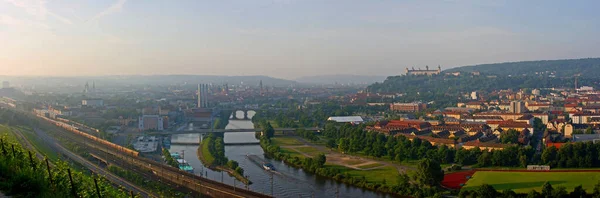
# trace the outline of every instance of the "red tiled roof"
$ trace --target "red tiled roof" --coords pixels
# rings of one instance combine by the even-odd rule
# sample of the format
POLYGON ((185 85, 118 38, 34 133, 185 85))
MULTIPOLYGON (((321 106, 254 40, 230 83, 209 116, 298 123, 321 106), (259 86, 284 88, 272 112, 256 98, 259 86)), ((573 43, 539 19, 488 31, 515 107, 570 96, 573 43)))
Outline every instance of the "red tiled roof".
POLYGON ((481 142, 477 141, 469 141, 471 142, 466 142, 462 145, 464 146, 468 146, 483 147, 487 147, 504 148, 511 145, 508 144, 492 143, 481 142))
POLYGON ((505 123, 500 123, 499 126, 501 128, 531 128, 531 125, 527 124, 528 123, 518 122, 503 122, 505 123))
POLYGON ((546 147, 551 147, 553 146, 557 148, 558 149, 560 149, 562 145, 566 144, 564 143, 555 143, 549 142, 551 143, 546 143, 546 147))

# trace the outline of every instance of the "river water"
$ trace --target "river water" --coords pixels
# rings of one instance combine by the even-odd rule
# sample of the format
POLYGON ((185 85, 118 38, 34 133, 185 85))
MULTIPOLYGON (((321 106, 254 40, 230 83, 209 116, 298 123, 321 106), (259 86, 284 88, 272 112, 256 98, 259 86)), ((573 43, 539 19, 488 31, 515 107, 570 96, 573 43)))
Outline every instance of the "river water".
MULTIPOLYGON (((272 187, 274 197, 353 197, 357 198, 368 197, 390 197, 389 195, 381 194, 355 187, 326 178, 307 173, 300 169, 294 168, 284 164, 283 162, 271 159, 265 157, 262 148, 258 145, 237 145, 233 146, 225 146, 225 154, 228 158, 238 162, 253 183, 248 187, 253 191, 259 192, 270 196, 272 187), (257 155, 261 160, 271 162, 277 171, 273 173, 266 171, 258 164, 250 160, 247 155, 257 155)), ((186 145, 172 145, 170 151, 175 152, 184 153, 184 158, 194 169, 195 174, 204 176, 216 181, 222 181, 228 184, 235 185, 240 188, 245 188, 245 185, 224 173, 215 171, 205 168, 197 156, 197 152, 198 146, 186 145)), ((225 133, 224 138, 225 143, 246 142, 258 142, 254 135, 254 131, 247 133, 225 133)), ((172 142, 198 142, 200 138, 200 134, 183 134, 172 136, 172 142)), ((227 129, 244 128, 253 128, 252 122, 245 120, 230 120, 227 129)), ((243 111, 236 112, 238 117, 243 117, 243 111)), ((249 111, 247 117, 252 117, 255 112, 249 111)))

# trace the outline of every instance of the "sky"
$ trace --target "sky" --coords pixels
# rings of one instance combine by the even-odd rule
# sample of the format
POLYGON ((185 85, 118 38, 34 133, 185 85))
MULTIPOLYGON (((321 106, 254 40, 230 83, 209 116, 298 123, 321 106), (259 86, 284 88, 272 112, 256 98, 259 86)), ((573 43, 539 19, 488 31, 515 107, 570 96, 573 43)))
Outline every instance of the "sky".
POLYGON ((40 75, 63 76, 183 74, 216 75, 266 75, 280 78, 293 79, 302 76, 340 74, 379 75, 399 75, 406 67, 423 68, 440 66, 444 69, 458 66, 511 61, 600 57, 600 11, 600 1, 511 0, 447 0, 441 1, 417 0, 413 1, 389 0, 163 0, 0 0, 0 75, 40 75))

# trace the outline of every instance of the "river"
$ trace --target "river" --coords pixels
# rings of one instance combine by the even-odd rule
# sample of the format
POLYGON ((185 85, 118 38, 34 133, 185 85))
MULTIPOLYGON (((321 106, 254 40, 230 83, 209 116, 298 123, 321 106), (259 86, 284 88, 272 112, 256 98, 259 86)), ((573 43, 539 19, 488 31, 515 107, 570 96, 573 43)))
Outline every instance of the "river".
MULTIPOLYGON (((265 158, 262 148, 258 145, 246 145, 242 146, 225 146, 225 154, 228 158, 238 162, 253 183, 249 187, 251 190, 269 195, 271 194, 271 186, 273 190, 274 197, 337 197, 353 197, 357 198, 368 197, 390 197, 389 195, 381 194, 355 187, 326 178, 307 173, 300 169, 294 168, 284 164, 283 162, 267 158, 265 158), (265 171, 262 167, 248 159, 245 155, 255 155, 263 160, 272 163, 277 171, 273 174, 271 179, 271 172, 265 171)), ((245 185, 224 173, 215 171, 205 168, 197 156, 197 152, 198 146, 186 145, 172 145, 170 151, 175 152, 184 153, 184 158, 194 169, 195 174, 199 175, 202 173, 209 178, 214 180, 219 181, 242 188, 245 188, 245 185)), ((254 135, 254 131, 247 133, 225 133, 224 138, 225 143, 244 142, 258 142, 254 135)), ((171 141, 182 142, 198 142, 199 138, 199 134, 184 134, 182 135, 174 135, 171 141)), ((252 122, 247 120, 230 120, 227 129, 244 128, 253 128, 252 122)), ((255 112, 249 111, 247 117, 252 117, 255 112)), ((239 111, 237 112, 238 117, 243 117, 243 112, 239 111)))

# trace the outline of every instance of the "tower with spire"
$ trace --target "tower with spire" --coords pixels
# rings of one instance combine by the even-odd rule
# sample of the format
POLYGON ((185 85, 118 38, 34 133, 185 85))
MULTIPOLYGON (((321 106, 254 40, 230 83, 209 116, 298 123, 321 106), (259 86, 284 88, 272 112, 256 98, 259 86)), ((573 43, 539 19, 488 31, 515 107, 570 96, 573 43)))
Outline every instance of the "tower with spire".
POLYGON ((263 94, 264 92, 263 88, 263 84, 262 80, 260 80, 259 85, 260 89, 260 93, 263 94))
POLYGON ((85 87, 83 91, 84 95, 85 94, 89 93, 89 84, 90 83, 86 82, 85 87))

